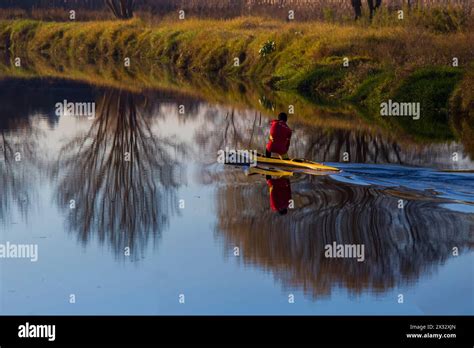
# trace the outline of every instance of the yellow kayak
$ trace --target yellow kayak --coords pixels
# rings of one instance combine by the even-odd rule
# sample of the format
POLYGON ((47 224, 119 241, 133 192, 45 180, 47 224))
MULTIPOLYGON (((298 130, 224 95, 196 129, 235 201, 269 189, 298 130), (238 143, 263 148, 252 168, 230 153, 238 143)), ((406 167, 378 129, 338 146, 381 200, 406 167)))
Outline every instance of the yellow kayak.
POLYGON ((320 171, 329 171, 340 172, 340 169, 333 167, 327 166, 323 164, 302 159, 282 159, 273 157, 269 158, 259 154, 257 158, 257 164, 265 164, 270 165, 290 167, 299 168, 303 168, 320 171))

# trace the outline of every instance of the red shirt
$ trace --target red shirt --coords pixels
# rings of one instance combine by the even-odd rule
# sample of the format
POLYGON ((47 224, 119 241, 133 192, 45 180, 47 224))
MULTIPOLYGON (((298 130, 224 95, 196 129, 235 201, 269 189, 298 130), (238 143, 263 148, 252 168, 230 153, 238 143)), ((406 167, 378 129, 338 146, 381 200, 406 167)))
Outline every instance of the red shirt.
POLYGON ((268 179, 267 184, 270 190, 270 203, 272 211, 280 211, 289 207, 290 202, 292 194, 291 193, 291 189, 290 180, 286 178, 279 178, 275 179, 268 179))
POLYGON ((284 121, 276 120, 271 121, 270 137, 271 136, 266 148, 269 152, 276 153, 280 155, 283 155, 287 153, 289 149, 292 131, 284 121))

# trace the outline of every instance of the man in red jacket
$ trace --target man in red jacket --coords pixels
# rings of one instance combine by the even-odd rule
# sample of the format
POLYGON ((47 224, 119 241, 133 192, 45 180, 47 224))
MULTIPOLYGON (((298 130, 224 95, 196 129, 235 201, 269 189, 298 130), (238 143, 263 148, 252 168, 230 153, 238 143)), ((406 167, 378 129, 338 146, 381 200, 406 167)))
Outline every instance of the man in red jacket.
POLYGON ((274 153, 279 154, 280 158, 287 159, 288 157, 287 153, 289 149, 292 131, 287 124, 287 113, 280 113, 277 120, 273 120, 271 123, 270 135, 269 140, 266 147, 266 157, 271 157, 271 154, 274 153))

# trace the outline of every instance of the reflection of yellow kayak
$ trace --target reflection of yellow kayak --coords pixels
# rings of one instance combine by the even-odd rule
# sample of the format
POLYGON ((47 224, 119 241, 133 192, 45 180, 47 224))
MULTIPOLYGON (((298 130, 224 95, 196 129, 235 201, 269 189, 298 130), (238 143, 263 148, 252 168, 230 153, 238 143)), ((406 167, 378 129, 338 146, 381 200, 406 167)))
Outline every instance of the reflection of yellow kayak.
POLYGON ((292 172, 276 169, 270 169, 255 167, 248 167, 250 168, 246 171, 246 175, 252 175, 256 174, 267 175, 274 177, 277 176, 275 177, 293 176, 292 172))
POLYGON ((302 159, 282 159, 273 157, 269 158, 259 154, 257 158, 257 164, 269 164, 277 166, 281 166, 297 168, 303 168, 315 170, 320 171, 333 171, 337 172, 341 171, 338 168, 327 166, 323 164, 302 159))

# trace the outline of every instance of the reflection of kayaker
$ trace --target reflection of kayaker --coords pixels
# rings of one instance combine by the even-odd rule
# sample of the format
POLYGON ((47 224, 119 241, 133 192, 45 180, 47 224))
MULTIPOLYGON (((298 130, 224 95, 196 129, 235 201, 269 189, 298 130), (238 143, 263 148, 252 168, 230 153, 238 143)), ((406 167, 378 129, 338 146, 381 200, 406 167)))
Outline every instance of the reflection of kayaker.
POLYGON ((291 181, 287 178, 293 176, 292 172, 276 169, 267 169, 256 167, 249 167, 246 171, 246 175, 250 176, 253 175, 265 175, 270 195, 270 205, 272 210, 279 213, 281 215, 286 215, 292 199, 291 186, 291 181))
POLYGON ((292 131, 287 124, 287 114, 282 112, 278 115, 278 120, 272 120, 271 125, 269 140, 266 147, 266 157, 271 157, 271 154, 274 153, 278 154, 282 158, 288 158, 287 152, 289 150, 292 131))
POLYGON ((288 208, 292 199, 290 179, 281 177, 275 179, 267 176, 267 184, 269 188, 271 209, 281 215, 286 215, 288 212, 288 208))

